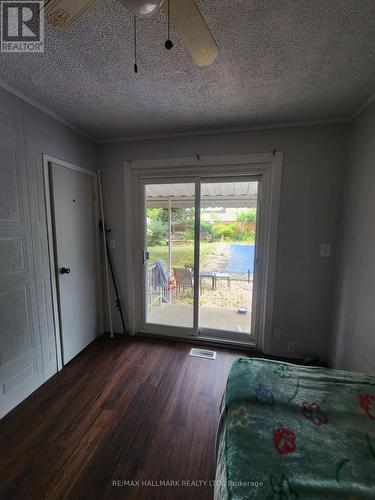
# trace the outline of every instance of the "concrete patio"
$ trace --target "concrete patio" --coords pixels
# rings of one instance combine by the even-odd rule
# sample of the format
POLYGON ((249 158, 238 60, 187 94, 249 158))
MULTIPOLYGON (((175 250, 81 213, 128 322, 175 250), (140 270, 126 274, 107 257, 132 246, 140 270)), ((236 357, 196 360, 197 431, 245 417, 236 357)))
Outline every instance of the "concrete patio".
MULTIPOLYGON (((205 328, 218 329, 228 331, 235 331, 250 334, 251 318, 251 311, 249 310, 247 314, 240 314, 236 311, 217 307, 200 306, 200 326, 205 328)), ((154 305, 149 312, 147 319, 149 323, 191 328, 193 324, 193 306, 188 304, 165 304, 163 305, 154 305)))

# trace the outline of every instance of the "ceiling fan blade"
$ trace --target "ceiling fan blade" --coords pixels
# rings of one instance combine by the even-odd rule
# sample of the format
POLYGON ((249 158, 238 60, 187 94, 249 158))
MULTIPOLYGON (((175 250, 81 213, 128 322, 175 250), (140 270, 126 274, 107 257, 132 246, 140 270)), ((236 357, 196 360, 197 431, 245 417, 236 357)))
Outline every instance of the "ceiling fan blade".
POLYGON ((212 64, 217 58, 219 53, 219 49, 207 25, 194 0, 169 0, 170 20, 184 44, 186 48, 190 53, 198 66, 206 66, 212 64))
POLYGON ((51 0, 44 6, 44 15, 47 22, 54 27, 67 28, 91 8, 93 7, 97 0, 51 0))

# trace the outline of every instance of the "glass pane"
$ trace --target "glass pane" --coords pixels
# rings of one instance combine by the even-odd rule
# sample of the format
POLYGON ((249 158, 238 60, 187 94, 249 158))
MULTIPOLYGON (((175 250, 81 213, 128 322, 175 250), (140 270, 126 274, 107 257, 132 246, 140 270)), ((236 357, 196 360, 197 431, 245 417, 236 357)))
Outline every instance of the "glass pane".
POLYGON ((253 294, 254 259, 256 232, 258 181, 248 181, 234 182, 202 183, 201 190, 201 211, 200 288, 200 327, 218 330, 251 334, 253 294))
POLYGON ((146 270, 146 322, 149 323, 189 328, 193 328, 194 277, 194 234, 195 212, 195 183, 183 183, 169 184, 150 184, 145 186, 146 216, 146 232, 147 250, 149 257, 145 264, 146 270))

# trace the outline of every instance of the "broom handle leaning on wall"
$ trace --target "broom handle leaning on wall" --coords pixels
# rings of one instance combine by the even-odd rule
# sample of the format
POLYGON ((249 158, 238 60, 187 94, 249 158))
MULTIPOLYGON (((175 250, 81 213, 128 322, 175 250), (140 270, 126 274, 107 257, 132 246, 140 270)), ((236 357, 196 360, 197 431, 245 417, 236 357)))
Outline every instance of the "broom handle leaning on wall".
MULTIPOLYGON (((112 314, 111 309, 110 288, 109 275, 107 254, 105 230, 102 231, 103 237, 103 247, 105 266, 106 281, 107 299, 108 311, 110 327, 110 337, 113 338, 114 336, 113 329, 112 314)), ((104 210, 102 188, 101 175, 101 171, 99 170, 97 171, 98 177, 98 181, 100 204, 101 216, 103 227, 104 229, 105 227, 104 210)))

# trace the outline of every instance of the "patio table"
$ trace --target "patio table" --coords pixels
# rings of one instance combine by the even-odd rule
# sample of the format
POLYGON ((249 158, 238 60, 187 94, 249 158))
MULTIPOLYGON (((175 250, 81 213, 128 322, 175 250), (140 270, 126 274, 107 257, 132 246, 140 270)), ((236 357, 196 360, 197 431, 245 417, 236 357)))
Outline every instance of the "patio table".
POLYGON ((230 274, 226 273, 217 272, 216 274, 215 272, 215 290, 217 287, 217 280, 221 279, 227 281, 227 285, 230 290, 231 280, 230 274))
POLYGON ((216 273, 214 272, 200 272, 200 283, 202 287, 202 278, 210 278, 212 281, 212 289, 215 289, 216 287, 216 273))

